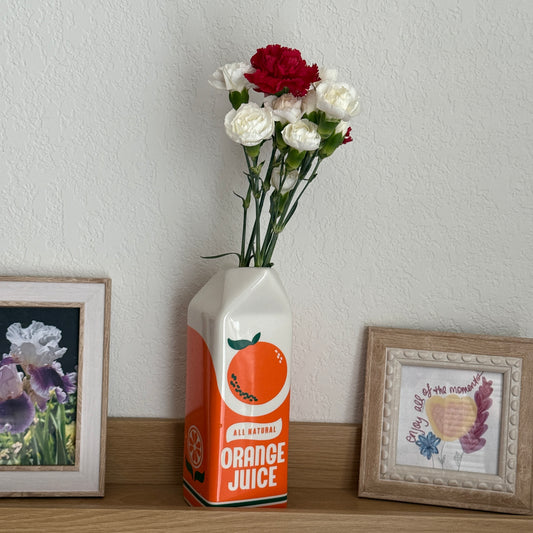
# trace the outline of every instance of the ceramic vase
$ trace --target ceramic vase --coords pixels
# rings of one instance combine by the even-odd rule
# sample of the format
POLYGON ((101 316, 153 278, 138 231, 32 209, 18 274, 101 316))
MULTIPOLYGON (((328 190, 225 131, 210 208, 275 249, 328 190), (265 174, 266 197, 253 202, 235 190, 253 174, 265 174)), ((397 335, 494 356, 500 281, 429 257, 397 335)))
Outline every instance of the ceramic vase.
POLYGON ((277 273, 270 268, 249 267, 228 269, 217 273, 205 284, 190 302, 188 315, 186 407, 183 482, 184 498, 191 506, 284 507, 287 501, 287 472, 290 386, 290 360, 292 340, 292 318, 289 300, 277 273))

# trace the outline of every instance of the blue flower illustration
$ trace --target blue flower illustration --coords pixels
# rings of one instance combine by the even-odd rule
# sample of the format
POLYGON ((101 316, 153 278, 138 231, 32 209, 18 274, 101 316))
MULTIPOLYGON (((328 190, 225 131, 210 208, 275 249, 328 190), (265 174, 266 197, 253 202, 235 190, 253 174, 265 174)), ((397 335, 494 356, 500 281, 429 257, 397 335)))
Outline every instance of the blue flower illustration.
POLYGON ((438 454, 439 452, 437 447, 440 443, 441 439, 437 437, 430 431, 426 436, 420 434, 415 444, 420 447, 420 453, 425 456, 429 460, 433 454, 438 454))

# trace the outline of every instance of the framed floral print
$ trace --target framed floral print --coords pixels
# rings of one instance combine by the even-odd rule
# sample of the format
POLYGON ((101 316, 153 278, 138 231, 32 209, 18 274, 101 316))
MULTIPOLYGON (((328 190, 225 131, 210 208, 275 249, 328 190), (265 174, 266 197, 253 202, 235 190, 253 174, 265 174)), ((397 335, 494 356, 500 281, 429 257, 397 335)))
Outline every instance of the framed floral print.
POLYGON ((533 426, 531 422, 533 403, 533 339, 498 337, 379 328, 369 328, 359 488, 359 496, 528 515, 532 510, 533 426))
POLYGON ((105 442, 107 411, 110 287, 110 279, 21 278, 0 277, 0 496, 103 496, 104 489, 105 442))

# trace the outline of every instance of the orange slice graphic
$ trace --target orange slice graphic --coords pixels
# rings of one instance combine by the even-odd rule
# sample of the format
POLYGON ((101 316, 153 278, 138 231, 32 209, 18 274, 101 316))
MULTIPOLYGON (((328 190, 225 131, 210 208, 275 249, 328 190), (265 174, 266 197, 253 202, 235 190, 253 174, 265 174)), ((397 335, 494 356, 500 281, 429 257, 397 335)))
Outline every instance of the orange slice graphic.
POLYGON ((202 464, 203 458, 203 441, 200 432, 196 426, 192 425, 189 429, 187 437, 187 452, 190 462, 194 468, 198 468, 202 464))

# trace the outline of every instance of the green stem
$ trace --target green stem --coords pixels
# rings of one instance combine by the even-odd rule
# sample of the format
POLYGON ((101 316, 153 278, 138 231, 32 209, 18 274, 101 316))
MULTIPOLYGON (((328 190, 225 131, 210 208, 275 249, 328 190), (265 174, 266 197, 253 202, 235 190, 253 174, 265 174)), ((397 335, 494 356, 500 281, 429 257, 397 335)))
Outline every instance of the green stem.
MULTIPOLYGON (((252 254, 255 258, 254 250, 255 236, 257 230, 257 226, 256 222, 257 220, 257 216, 254 222, 247 249, 245 256, 244 265, 242 266, 248 266, 251 260, 252 254)), ((261 214, 266 196, 266 191, 263 190, 259 203, 258 210, 259 208, 259 215, 261 214)))
POLYGON ((270 217, 267 229, 265 233, 265 238, 263 244, 262 256, 266 265, 268 266, 270 262, 268 251, 275 234, 274 230, 276 217, 275 216, 275 212, 273 212, 270 217))
MULTIPOLYGON (((295 204, 297 204, 300 199, 307 188, 316 177, 317 176, 318 168, 322 160, 323 159, 318 159, 313 170, 310 177, 309 178, 306 182, 304 187, 300 192, 300 193, 296 199, 295 204)), ((294 212, 294 210, 289 217, 285 220, 284 224, 288 224, 287 223, 294 212)), ((306 175, 308 171, 309 173, 309 169, 311 166, 312 160, 311 159, 309 166, 308 170, 307 168, 306 175)))
MULTIPOLYGON (((265 199, 271 183, 271 177, 274 166, 273 164, 274 162, 277 150, 276 145, 273 139, 273 145, 270 158, 269 163, 268 169, 266 174, 259 209, 261 214, 263 209, 265 199)), ((264 259, 264 254, 268 243, 271 237, 272 232, 273 222, 275 218, 275 213, 271 211, 270 217, 265 236, 261 253, 262 258, 264 259)), ((280 177, 283 170, 283 160, 281 160, 280 177)), ((267 262, 264 262, 264 266, 269 266, 267 262)), ((270 200, 272 203, 272 195, 270 200)), ((281 183, 280 186, 281 189, 281 183)))
POLYGON ((275 142, 273 138, 272 145, 273 143, 271 154, 267 171, 265 178, 265 182, 269 187, 270 185, 271 176, 273 169, 273 164, 275 157, 277 149, 275 142))
MULTIPOLYGON (((274 202, 274 198, 281 198, 281 195, 277 196, 272 196, 276 193, 272 193, 270 199, 270 216, 268 225, 265 233, 265 237, 263 245, 262 255, 265 260, 266 265, 270 263, 270 261, 266 262, 267 257, 269 248, 274 235, 274 229, 276 224, 276 220, 277 216, 278 206, 273 204, 274 202)), ((282 190, 283 184, 286 177, 286 171, 283 159, 280 164, 280 177, 279 190, 282 190)))
POLYGON ((299 200, 311 182, 313 181, 317 174, 318 167, 322 159, 318 159, 313 170, 311 175, 300 192, 295 201, 294 199, 301 181, 304 181, 305 177, 309 171, 316 156, 316 151, 309 159, 302 164, 299 179, 294 188, 289 192, 289 196, 281 214, 274 220, 271 219, 269 226, 270 233, 264 249, 263 260, 265 264, 270 264, 271 260, 277 241, 279 235, 293 215, 297 207, 299 200))
MULTIPOLYGON (((248 190, 254 195, 254 199, 256 198, 255 185, 255 172, 252 171, 252 165, 249 157, 244 146, 243 147, 243 151, 244 153, 248 171, 248 176, 249 186, 248 190)), ((256 216, 250 237, 250 241, 247 248, 246 253, 240 261, 240 266, 248 266, 251 259, 251 250, 253 249, 253 245, 256 227, 257 220, 257 216, 256 216)), ((246 240, 246 228, 243 222, 243 229, 241 239, 241 250, 244 251, 244 244, 246 240)))
POLYGON ((243 200, 243 221, 242 228, 241 245, 241 249, 239 259, 239 267, 246 266, 244 263, 245 259, 245 245, 247 226, 247 212, 249 205, 251 190, 251 184, 249 183, 247 192, 245 200, 243 200))
POLYGON ((257 157, 254 158, 252 167, 248 153, 244 150, 246 161, 251 182, 252 190, 254 198, 255 210, 255 222, 251 237, 255 240, 255 251, 254 262, 255 266, 262 266, 260 250, 261 250, 260 244, 261 240, 260 227, 260 217, 261 213, 260 204, 260 196, 265 194, 261 186, 261 181, 256 169, 257 163, 257 157))
MULTIPOLYGON (((249 157, 245 149, 244 151, 250 179, 250 187, 253 183, 253 190, 255 202, 255 219, 246 250, 244 254, 244 245, 246 238, 246 234, 244 230, 242 235, 241 248, 242 258, 239 266, 249 266, 253 255, 254 259, 254 266, 263 266, 264 262, 262 258, 260 236, 260 219, 264 205, 268 190, 270 187, 270 182, 272 171, 277 149, 273 142, 267 173, 262 184, 260 179, 256 172, 252 171, 252 167, 249 157)), ((257 157, 252 165, 257 166, 257 157)))
POLYGON ((255 242, 256 250, 255 254, 254 261, 255 266, 259 266, 259 267, 263 266, 262 263, 261 245, 260 236, 260 217, 261 213, 259 205, 259 198, 255 197, 256 222, 254 226, 255 230, 255 242))
MULTIPOLYGON (((243 146, 248 172, 249 185, 246 200, 243 204, 243 222, 239 260, 239 267, 249 267, 253 257, 255 267, 270 266, 273 253, 279 235, 293 215, 301 197, 311 182, 317 176, 317 170, 321 160, 318 156, 318 151, 307 153, 302 161, 299 172, 299 180, 287 196, 271 195, 270 215, 267 227, 261 244, 261 217, 264 204, 270 185, 271 176, 275 161, 277 150, 275 143, 273 144, 267 171, 264 181, 260 177, 257 165, 259 156, 250 156, 243 146), (255 218, 246 247, 247 235, 247 212, 251 193, 254 197, 255 218), (315 159, 316 162, 310 177, 306 179, 315 159), (302 189, 298 192, 300 181, 307 181, 302 189)), ((284 158, 280 160, 280 189, 285 177, 284 158)))
POLYGON ((270 264, 273 253, 279 234, 279 232, 273 232, 271 239, 270 239, 268 248, 265 253, 265 263, 270 264))
POLYGON ((247 210, 248 209, 244 208, 243 217, 242 231, 241 242, 241 249, 239 257, 239 266, 241 267, 245 265, 243 265, 244 257, 245 239, 246 235, 247 215, 247 210))

